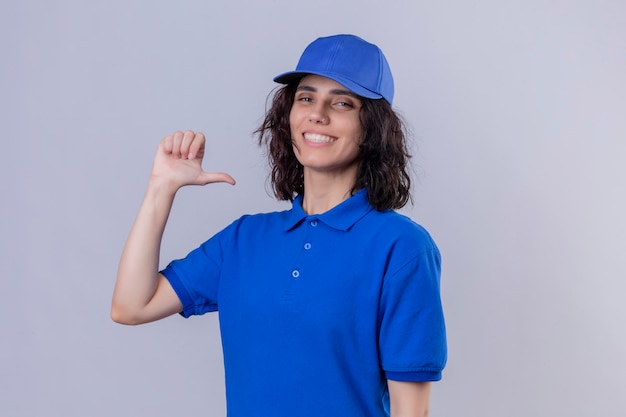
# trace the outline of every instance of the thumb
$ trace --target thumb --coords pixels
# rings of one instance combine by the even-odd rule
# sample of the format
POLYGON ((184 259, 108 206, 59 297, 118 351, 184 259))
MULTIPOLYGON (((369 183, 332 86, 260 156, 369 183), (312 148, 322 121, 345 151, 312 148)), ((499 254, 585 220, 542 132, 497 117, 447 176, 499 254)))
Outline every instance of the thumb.
POLYGON ((202 171, 199 175, 197 179, 199 185, 206 185, 212 183, 228 183, 235 186, 235 181, 229 174, 221 172, 208 172, 202 171))

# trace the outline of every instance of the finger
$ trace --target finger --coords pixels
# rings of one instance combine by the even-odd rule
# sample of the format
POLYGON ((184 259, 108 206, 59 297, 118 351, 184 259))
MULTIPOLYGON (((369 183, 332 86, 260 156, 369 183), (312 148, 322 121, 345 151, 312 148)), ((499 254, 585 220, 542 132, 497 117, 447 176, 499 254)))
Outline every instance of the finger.
POLYGON ((196 134, 192 131, 188 130, 184 133, 180 146, 180 154, 182 159, 187 159, 189 155, 189 149, 191 145, 191 144, 195 139, 196 134))
POLYGON ((236 183, 233 177, 226 173, 220 172, 205 172, 203 171, 200 175, 198 179, 199 180, 199 184, 204 185, 211 183, 228 183, 232 185, 236 183))
POLYGON ((176 131, 173 136, 172 155, 176 157, 180 157, 180 148, 183 138, 183 133, 179 131, 176 131))
POLYGON ((190 145, 188 153, 188 159, 195 159, 198 155, 202 156, 204 149, 206 140, 204 134, 199 131, 195 136, 193 140, 190 145))
POLYGON ((162 144, 162 148, 164 151, 164 152, 168 154, 172 152, 173 142, 173 137, 174 136, 170 135, 164 138, 161 143, 162 144))

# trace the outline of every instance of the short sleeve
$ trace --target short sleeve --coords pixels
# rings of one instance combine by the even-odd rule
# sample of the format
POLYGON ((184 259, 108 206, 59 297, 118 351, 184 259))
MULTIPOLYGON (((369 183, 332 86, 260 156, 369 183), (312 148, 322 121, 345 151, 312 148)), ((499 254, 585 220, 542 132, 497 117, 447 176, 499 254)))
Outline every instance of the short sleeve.
POLYGON ((194 250, 189 253, 185 258, 173 261, 161 272, 169 281, 184 307, 181 313, 185 318, 194 315, 198 315, 217 310, 218 306, 218 290, 223 261, 225 245, 233 228, 232 225, 217 234, 194 250))
POLYGON ((441 374, 447 359, 447 349, 445 325, 440 293, 440 277, 441 265, 440 254, 436 246, 425 250, 411 259, 386 278, 383 287, 380 304, 380 320, 379 345, 382 367, 388 379, 402 381, 436 381, 441 379, 441 374))

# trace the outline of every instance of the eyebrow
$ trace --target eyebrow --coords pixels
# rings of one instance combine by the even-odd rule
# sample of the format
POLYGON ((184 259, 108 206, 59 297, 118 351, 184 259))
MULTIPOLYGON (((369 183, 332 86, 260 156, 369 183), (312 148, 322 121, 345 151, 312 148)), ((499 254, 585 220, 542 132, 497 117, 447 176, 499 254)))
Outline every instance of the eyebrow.
MULTIPOLYGON (((332 89, 334 90, 330 90, 330 94, 337 95, 341 95, 350 96, 355 98, 359 98, 357 95, 352 92, 348 90, 336 89, 332 89)), ((314 87, 306 85, 301 85, 303 86, 298 86, 296 91, 300 91, 317 92, 318 90, 314 87)))

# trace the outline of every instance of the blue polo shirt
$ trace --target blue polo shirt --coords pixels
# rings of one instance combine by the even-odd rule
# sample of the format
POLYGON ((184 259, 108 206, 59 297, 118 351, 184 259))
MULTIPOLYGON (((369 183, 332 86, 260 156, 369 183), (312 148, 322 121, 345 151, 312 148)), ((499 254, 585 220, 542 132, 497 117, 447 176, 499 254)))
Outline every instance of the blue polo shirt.
POLYGON ((181 260, 173 261, 163 272, 181 300, 185 317, 218 310, 224 357, 228 417, 301 417, 340 416, 379 417, 388 415, 389 403, 386 380, 417 381, 439 381, 446 361, 445 328, 439 289, 440 273, 440 253, 427 231, 408 218, 393 211, 376 211, 367 202, 365 189, 324 214, 306 215, 301 206, 301 197, 296 198, 291 210, 241 217, 181 260))

